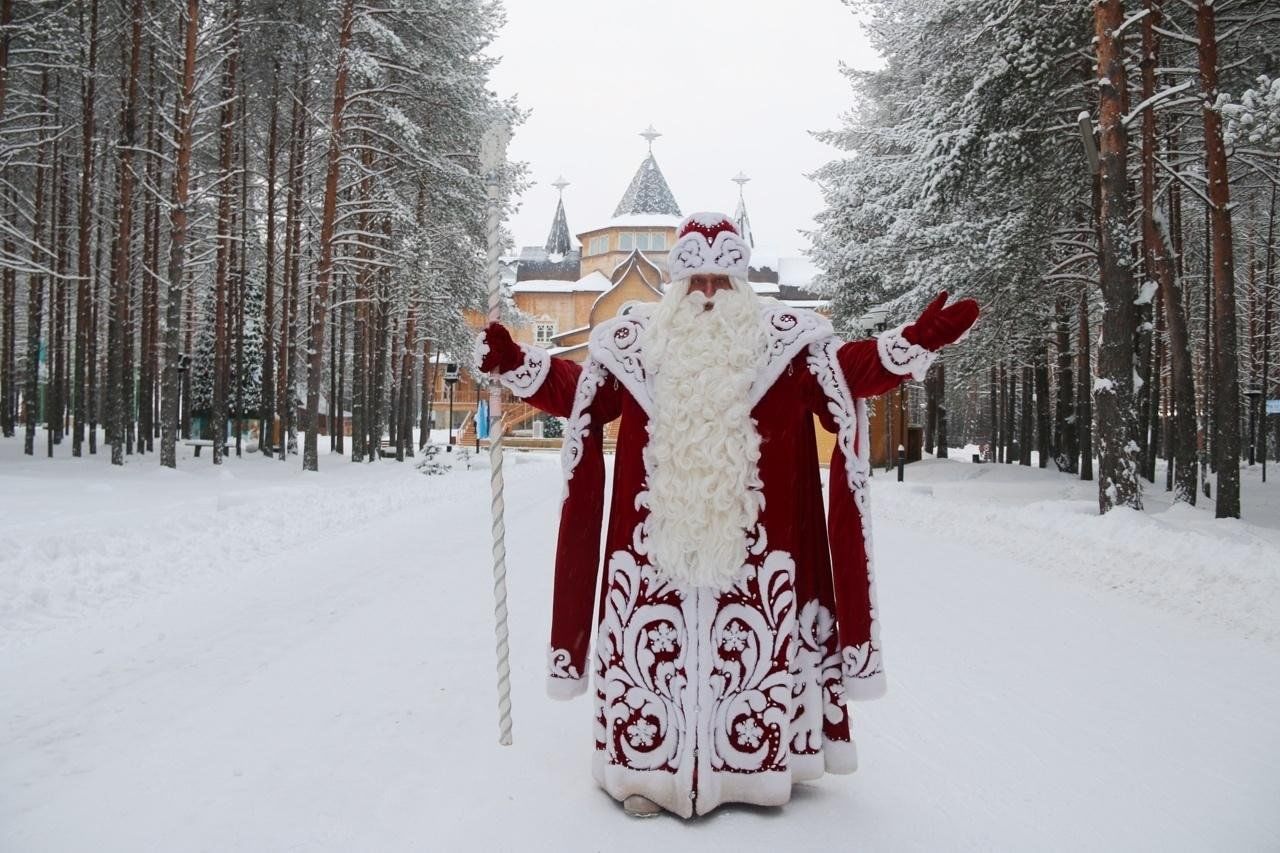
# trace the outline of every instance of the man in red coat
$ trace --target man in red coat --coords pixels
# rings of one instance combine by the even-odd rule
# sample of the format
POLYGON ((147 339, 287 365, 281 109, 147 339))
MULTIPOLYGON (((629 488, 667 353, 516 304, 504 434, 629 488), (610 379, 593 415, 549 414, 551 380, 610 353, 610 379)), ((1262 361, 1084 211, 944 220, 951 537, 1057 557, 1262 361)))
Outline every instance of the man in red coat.
POLYGON ((728 216, 697 212, 682 222, 667 266, 672 280, 659 304, 632 304, 593 330, 583 364, 552 357, 538 347, 516 344, 500 324, 489 325, 477 344, 477 366, 533 406, 567 420, 562 457, 565 481, 555 572, 548 692, 564 700, 586 692, 589 653, 595 711, 594 777, 633 814, 670 811, 688 819, 729 801, 774 806, 789 800, 792 783, 857 768, 846 703, 880 697, 885 689, 876 606, 867 497, 869 470, 866 401, 924 373, 940 348, 962 337, 978 316, 972 299, 947 306, 944 292, 912 323, 864 341, 842 342, 822 315, 758 297, 747 282, 749 250, 728 216), (599 549, 604 500, 603 426, 620 417, 604 561, 599 549), (828 507, 824 508, 813 416, 838 437, 831 461, 828 507), (596 581, 602 585, 599 608, 592 614, 596 581))

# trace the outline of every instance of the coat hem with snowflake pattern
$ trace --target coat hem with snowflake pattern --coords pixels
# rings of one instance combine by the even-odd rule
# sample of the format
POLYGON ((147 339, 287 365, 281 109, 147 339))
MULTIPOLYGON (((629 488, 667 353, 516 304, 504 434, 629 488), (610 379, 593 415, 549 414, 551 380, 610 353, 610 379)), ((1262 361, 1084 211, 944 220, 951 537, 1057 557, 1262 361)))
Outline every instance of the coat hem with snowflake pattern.
POLYGON ((758 472, 764 501, 755 528, 749 532, 749 559, 730 588, 684 587, 658 574, 648 559, 646 470, 643 451, 653 410, 653 378, 646 370, 643 335, 650 306, 633 305, 593 330, 583 364, 552 357, 542 348, 522 344, 523 364, 496 377, 507 389, 542 411, 567 419, 562 454, 565 482, 556 558, 547 688, 552 698, 569 699, 586 692, 588 665, 594 676, 594 779, 618 801, 636 793, 687 819, 729 802, 776 806, 790 800, 792 783, 857 769, 846 702, 878 698, 886 690, 878 629, 867 498, 869 467, 866 399, 885 393, 909 377, 921 379, 936 354, 904 340, 901 327, 864 341, 842 342, 822 315, 764 299, 760 317, 769 348, 751 389, 752 416, 761 439, 758 472), (620 417, 604 557, 599 553, 604 502, 603 427, 620 417), (813 416, 837 436, 830 464, 830 488, 825 520, 813 416), (598 607, 593 614, 596 583, 602 584, 598 607))

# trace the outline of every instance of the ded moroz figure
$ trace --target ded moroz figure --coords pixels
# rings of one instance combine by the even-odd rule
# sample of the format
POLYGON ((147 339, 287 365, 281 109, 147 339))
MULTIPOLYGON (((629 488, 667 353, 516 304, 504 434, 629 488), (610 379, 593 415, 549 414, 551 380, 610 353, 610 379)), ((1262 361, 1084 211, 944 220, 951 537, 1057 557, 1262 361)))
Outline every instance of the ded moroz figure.
POLYGON ((667 263, 671 281, 658 304, 631 304, 592 331, 584 363, 555 358, 536 346, 517 344, 500 324, 489 324, 477 344, 477 364, 525 402, 567 420, 562 455, 565 483, 557 548, 547 687, 552 698, 569 699, 591 689, 595 709, 593 771, 596 781, 634 815, 668 811, 688 818, 731 802, 778 806, 790 800, 792 783, 856 769, 848 702, 878 698, 885 690, 871 553, 866 399, 882 394, 909 378, 921 379, 940 348, 959 339, 978 317, 977 303, 937 297, 916 321, 863 341, 842 342, 824 316, 757 296, 747 281, 749 250, 729 216, 696 212, 681 223, 667 263), (603 427, 620 417, 604 556, 600 554, 604 493, 603 427), (829 506, 824 512, 814 421, 838 436, 830 465, 829 506), (592 613, 596 580, 602 585, 598 611, 592 613))

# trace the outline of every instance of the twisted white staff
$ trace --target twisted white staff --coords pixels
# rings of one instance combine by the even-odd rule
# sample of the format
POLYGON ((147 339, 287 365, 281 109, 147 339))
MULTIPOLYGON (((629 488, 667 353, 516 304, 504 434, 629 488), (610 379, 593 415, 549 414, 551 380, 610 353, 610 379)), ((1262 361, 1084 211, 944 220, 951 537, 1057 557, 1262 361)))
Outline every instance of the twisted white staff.
MULTIPOLYGON (((502 409, 501 386, 491 382, 489 390, 489 442, 491 473, 491 497, 498 692, 500 745, 512 745, 511 702, 505 555, 505 532, 502 463, 502 409)), ((488 206, 487 237, 488 322, 500 321, 501 297, 499 264, 500 242, 499 231, 501 219, 500 200, 501 171, 510 132, 506 122, 498 122, 486 133, 481 146, 481 163, 485 173, 488 206)))

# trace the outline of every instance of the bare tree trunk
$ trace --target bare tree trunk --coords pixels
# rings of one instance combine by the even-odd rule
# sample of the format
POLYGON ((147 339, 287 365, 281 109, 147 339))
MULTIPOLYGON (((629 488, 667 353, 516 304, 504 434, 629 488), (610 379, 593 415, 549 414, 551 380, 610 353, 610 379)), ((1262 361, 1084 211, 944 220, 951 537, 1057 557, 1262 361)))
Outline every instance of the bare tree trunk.
POLYGON ((56 182, 58 197, 55 233, 55 274, 51 291, 51 316, 53 320, 51 389, 48 419, 48 424, 53 444, 60 444, 63 438, 64 412, 66 405, 66 321, 68 250, 67 232, 69 221, 70 195, 65 157, 59 157, 56 182))
POLYGON ((1077 406, 1076 421, 1079 438, 1080 461, 1079 474, 1082 481, 1093 481, 1093 432, 1092 391, 1090 381, 1092 374, 1087 293, 1086 288, 1081 287, 1079 295, 1077 335, 1077 365, 1076 369, 1077 385, 1077 406))
MULTIPOLYGON (((35 192, 31 257, 33 270, 28 277, 26 376, 23 405, 25 426, 24 451, 25 455, 34 455, 34 439, 38 415, 40 338, 43 303, 43 277, 38 270, 45 267, 46 261, 44 249, 45 177, 48 144, 46 129, 39 130, 41 140, 37 148, 37 158, 34 174, 35 192)), ((47 101, 49 77, 47 69, 41 72, 40 101, 47 101)))
POLYGON ((1214 105, 1218 92, 1218 54, 1213 0, 1197 0, 1197 27, 1199 68, 1203 97, 1202 109, 1213 248, 1214 311, 1216 318, 1214 365, 1216 393, 1215 420, 1215 452, 1218 459, 1216 518, 1241 517, 1239 471, 1240 441, 1238 370, 1232 229, 1226 154, 1222 136, 1221 117, 1214 105))
POLYGON ((262 348, 263 354, 260 405, 261 418, 259 448, 264 455, 271 456, 273 451, 274 393, 275 300, 276 232, 276 184, 279 106, 279 81, 280 63, 275 59, 273 66, 269 124, 265 156, 266 166, 265 280, 264 311, 262 348))
POLYGON ((1033 440, 1033 407, 1032 392, 1033 370, 1031 365, 1023 365, 1021 372, 1021 393, 1022 405, 1019 413, 1020 419, 1020 430, 1019 465, 1030 466, 1033 440))
POLYGON ((397 461, 404 461, 406 454, 413 456, 410 411, 412 397, 414 352, 415 314, 414 306, 410 304, 405 323, 404 341, 401 350, 401 359, 399 389, 397 444, 397 461))
POLYGON ((946 397, 946 374, 944 362, 938 361, 936 367, 937 372, 936 381, 936 396, 938 403, 937 411, 936 440, 935 457, 941 459, 948 458, 947 414, 946 397))
POLYGON ((129 63, 118 158, 119 166, 118 230, 113 275, 112 310, 117 331, 115 344, 120 351, 113 353, 109 383, 112 394, 109 417, 112 440, 112 465, 123 465, 126 435, 130 379, 126 372, 128 365, 126 354, 130 348, 129 321, 134 173, 134 153, 138 143, 137 122, 138 79, 140 74, 144 11, 142 0, 134 0, 132 7, 129 63))
POLYGON ((1038 467, 1046 468, 1051 455, 1050 446, 1051 421, 1050 410, 1049 370, 1047 360, 1047 348, 1042 340, 1038 347, 1034 371, 1036 404, 1038 467))
POLYGON ((338 188, 348 73, 347 53, 352 38, 354 21, 354 0, 343 0, 340 16, 337 65, 335 80, 320 237, 320 256, 312 305, 313 313, 307 388, 307 414, 309 423, 304 448, 303 469, 311 471, 318 470, 317 440, 315 427, 318 408, 326 318, 328 310, 329 289, 333 271, 334 242, 338 188))
POLYGON ((234 125, 236 114, 240 3, 236 0, 230 12, 231 45, 224 58, 221 92, 217 232, 214 287, 215 301, 214 336, 214 362, 211 418, 213 429, 213 465, 221 465, 223 456, 223 445, 226 440, 228 359, 229 353, 228 274, 233 258, 232 238, 231 185, 234 143, 234 125))
MULTIPOLYGON (((0 423, 0 432, 5 437, 12 437, 16 430, 18 390, 17 386, 16 353, 17 344, 16 335, 16 269, 7 265, 0 273, 3 283, 4 320, 0 348, 0 423)), ((3 246, 5 256, 13 258, 16 248, 10 232, 6 231, 3 246)), ((4 193, 4 216, 12 216, 10 193, 4 193)))
POLYGON ((989 442, 990 462, 999 462, 1000 432, 1000 406, 999 402, 1001 385, 997 367, 993 364, 990 369, 989 393, 990 397, 989 405, 990 429, 989 442))
POLYGON ((181 342, 185 252, 188 235, 188 208, 193 137, 195 71, 200 12, 199 0, 187 0, 185 17, 180 24, 183 48, 181 84, 177 107, 176 154, 170 215, 170 250, 168 266, 161 448, 161 464, 170 468, 176 467, 176 441, 179 429, 179 405, 182 395, 181 342))
MULTIPOLYGON (((158 307, 158 281, 156 276, 158 251, 158 223, 160 212, 158 203, 159 173, 157 126, 156 115, 162 107, 161 100, 153 94, 148 112, 146 183, 151 189, 146 196, 144 208, 142 290, 139 364, 139 426, 137 448, 140 454, 151 448, 153 390, 154 392, 153 355, 155 346, 153 338, 154 313, 158 307)), ((156 68, 155 47, 153 43, 149 48, 147 91, 155 93, 156 68)))
POLYGON ((420 432, 418 444, 421 451, 430 440, 431 416, 431 401, 434 384, 435 373, 434 369, 428 371, 428 363, 431 351, 430 341, 424 336, 422 351, 422 377, 420 411, 420 432))
POLYGON ((1059 471, 1074 474, 1078 472, 1077 419, 1070 327, 1070 305, 1066 297, 1060 294, 1056 300, 1057 392, 1056 409, 1056 463, 1059 471))
MULTIPOLYGON (((345 304, 336 313, 338 324, 338 349, 336 399, 334 404, 337 408, 338 416, 336 431, 336 450, 339 455, 345 454, 345 407, 344 402, 346 394, 347 308, 345 304)), ((343 292, 341 302, 345 303, 350 290, 349 277, 344 282, 343 292)))
POLYGON ((1140 482, 1137 478, 1134 399, 1134 288, 1127 228, 1128 206, 1126 166, 1127 136, 1123 122, 1125 83, 1122 36, 1117 32, 1125 18, 1122 0, 1097 0, 1094 10, 1100 101, 1099 115, 1101 168, 1099 225, 1101 238, 1101 283, 1104 307, 1094 397, 1098 412, 1099 463, 1099 507, 1102 514, 1119 505, 1142 509, 1140 482))
POLYGON ((935 446, 935 433, 937 422, 937 412, 938 406, 935 368, 931 367, 926 374, 924 382, 925 402, 924 448, 931 453, 935 446))
MULTIPOLYGON (((277 388, 279 427, 279 457, 283 462, 291 450, 297 451, 293 444, 294 400, 294 353, 296 349, 297 312, 300 284, 301 224, 309 95, 309 52, 305 45, 295 71, 289 162, 287 170, 289 192, 286 204, 285 251, 283 262, 284 288, 282 299, 277 388)), ((302 4, 299 2, 299 21, 302 21, 302 4)))

